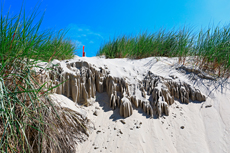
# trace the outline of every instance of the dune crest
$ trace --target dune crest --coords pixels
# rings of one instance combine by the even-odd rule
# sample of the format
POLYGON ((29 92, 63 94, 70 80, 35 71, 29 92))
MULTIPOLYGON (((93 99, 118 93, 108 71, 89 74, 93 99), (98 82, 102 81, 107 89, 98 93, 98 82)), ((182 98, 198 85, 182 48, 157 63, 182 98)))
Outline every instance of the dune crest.
POLYGON ((206 99, 204 95, 200 92, 200 90, 193 87, 187 83, 178 79, 175 82, 175 78, 172 77, 171 79, 156 75, 149 71, 148 71, 143 80, 137 80, 136 82, 130 83, 126 81, 126 78, 122 77, 114 77, 110 75, 110 71, 99 67, 93 66, 87 62, 83 61, 62 63, 58 61, 54 62, 60 66, 53 67, 53 71, 46 75, 46 79, 44 79, 44 76, 41 76, 41 82, 47 81, 54 86, 64 81, 64 83, 57 87, 51 92, 64 95, 69 98, 73 100, 74 102, 89 105, 91 98, 95 98, 96 92, 103 93, 101 92, 106 92, 110 98, 109 105, 113 110, 119 107, 121 116, 126 118, 132 115, 134 107, 141 107, 145 113, 151 117, 155 115, 158 117, 162 115, 169 115, 169 111, 168 106, 174 103, 174 99, 180 99, 182 103, 189 103, 189 100, 202 102, 206 99))
POLYGON ((53 70, 46 74, 40 76, 40 82, 48 82, 46 86, 54 86, 63 82, 60 86, 52 90, 53 96, 59 98, 61 103, 72 104, 67 108, 74 109, 74 105, 86 111, 85 115, 93 125, 92 131, 89 131, 89 135, 87 141, 78 142, 77 152, 138 152, 142 153, 149 152, 213 152, 227 152, 230 148, 230 121, 228 116, 230 115, 229 98, 229 80, 223 79, 214 80, 208 77, 203 77, 199 71, 190 69, 188 62, 185 70, 178 62, 178 58, 156 57, 135 60, 129 59, 106 59, 101 57, 83 58, 75 56, 74 59, 66 60, 62 61, 54 60, 50 65, 54 64, 53 70), (79 107, 81 104, 88 105, 87 107, 79 107), (69 101, 63 99, 68 97, 69 101))

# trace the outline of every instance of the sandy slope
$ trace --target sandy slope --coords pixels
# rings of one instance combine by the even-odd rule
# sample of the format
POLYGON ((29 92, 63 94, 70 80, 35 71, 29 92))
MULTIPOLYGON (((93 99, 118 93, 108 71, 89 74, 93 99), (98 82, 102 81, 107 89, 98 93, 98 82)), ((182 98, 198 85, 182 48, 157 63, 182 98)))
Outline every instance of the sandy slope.
POLYGON ((108 105, 109 98, 106 93, 98 93, 95 100, 92 99, 93 105, 85 107, 88 117, 95 125, 95 129, 92 130, 88 140, 78 145, 78 152, 84 153, 103 152, 125 153, 129 153, 133 152, 138 153, 157 152, 161 153, 168 152, 192 153, 197 152, 203 153, 208 152, 218 153, 225 152, 230 152, 230 93, 229 80, 224 80, 212 81, 198 78, 194 79, 191 79, 192 74, 187 73, 183 73, 175 69, 178 66, 176 58, 156 58, 152 57, 140 60, 118 59, 106 59, 97 57, 87 58, 88 57, 81 58, 77 56, 69 61, 86 61, 97 67, 103 67, 110 71, 110 75, 118 77, 126 77, 131 84, 138 80, 142 80, 147 71, 151 71, 155 74, 168 78, 172 75, 177 76, 179 81, 180 80, 184 81, 192 85, 201 90, 201 92, 207 96, 207 100, 203 103, 191 102, 188 104, 182 104, 177 100, 170 107, 170 115, 157 118, 150 118, 140 109, 134 109, 134 113, 129 117, 124 119, 119 115, 119 111, 117 108, 114 112, 108 105), (95 111, 96 111, 98 115, 94 115, 95 111), (123 120, 125 124, 120 121, 123 120))

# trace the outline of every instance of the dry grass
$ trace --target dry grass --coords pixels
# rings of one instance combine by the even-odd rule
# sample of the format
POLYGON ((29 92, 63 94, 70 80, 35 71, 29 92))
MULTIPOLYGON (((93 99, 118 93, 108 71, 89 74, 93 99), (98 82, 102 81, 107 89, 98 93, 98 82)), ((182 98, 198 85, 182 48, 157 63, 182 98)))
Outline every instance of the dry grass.
POLYGON ((68 152, 74 152, 76 141, 82 141, 87 135, 88 119, 67 108, 63 109, 50 100, 46 91, 45 84, 38 84, 35 78, 39 78, 40 73, 31 73, 32 66, 22 60, 16 60, 11 64, 7 64, 4 75, 5 77, 1 78, 0 83, 0 124, 1 124, 0 133, 1 140, 0 147, 3 152, 68 152))
MULTIPOLYGON (((48 91, 52 90, 52 86, 47 88, 47 82, 42 84, 38 81, 40 73, 34 72, 32 68, 36 67, 37 60, 49 61, 53 58, 64 59, 72 57, 76 46, 69 40, 64 38, 66 31, 60 30, 57 34, 50 30, 44 31, 43 32, 39 30, 43 17, 36 23, 34 23, 34 19, 38 16, 38 12, 36 7, 28 18, 22 11, 16 16, 5 15, 1 13, 0 26, 0 99, 0 151, 3 152, 17 153, 28 152, 57 152, 73 152, 75 146, 76 140, 81 140, 86 133, 87 127, 87 119, 76 113, 71 110, 62 109, 49 99, 48 95, 48 91)), ((49 69, 44 68, 41 72, 45 72, 49 69)))

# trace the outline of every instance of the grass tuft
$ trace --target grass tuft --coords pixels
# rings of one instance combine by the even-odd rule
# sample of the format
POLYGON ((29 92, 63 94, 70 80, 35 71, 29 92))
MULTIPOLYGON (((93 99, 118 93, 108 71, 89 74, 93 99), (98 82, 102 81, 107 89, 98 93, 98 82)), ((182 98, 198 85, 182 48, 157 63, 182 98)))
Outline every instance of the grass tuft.
MULTIPOLYGON (((24 11, 21 11, 19 15, 11 17, 8 13, 5 17, 1 10, 0 29, 0 148, 1 152, 73 152, 76 139, 79 139, 79 133, 86 133, 87 121, 79 115, 70 110, 64 110, 50 100, 46 91, 52 88, 46 88, 46 81, 44 84, 40 84, 38 79, 41 74, 38 72, 34 72, 33 68, 37 66, 38 60, 46 61, 50 61, 54 58, 61 59, 71 58, 74 54, 75 46, 71 41, 65 38, 65 35, 67 31, 61 30, 57 33, 50 30, 41 32, 39 30, 43 17, 35 24, 34 21, 38 14, 36 8, 30 16, 26 17, 24 11)), ((40 72, 46 72, 49 70, 45 68, 40 72)))
POLYGON ((186 57, 196 56, 196 59, 193 64, 197 66, 201 69, 213 75, 220 77, 229 77, 230 63, 230 26, 229 26, 218 27, 220 26, 213 27, 206 30, 201 29, 198 34, 193 33, 192 28, 185 27, 178 29, 173 29, 169 30, 165 29, 161 29, 154 33, 144 32, 136 36, 120 36, 103 44, 98 51, 97 55, 104 55, 108 58, 123 58, 125 57, 138 59, 143 58, 154 56, 179 57, 179 63, 185 64, 186 57))
POLYGON ((103 54, 108 58, 122 58, 126 57, 137 58, 143 58, 151 56, 165 56, 169 57, 178 56, 184 56, 188 53, 191 48, 193 43, 194 37, 191 32, 188 28, 184 27, 183 29, 174 30, 174 29, 170 30, 162 29, 154 33, 148 33, 147 31, 143 32, 138 35, 133 37, 125 35, 114 39, 107 42, 100 48, 97 54, 97 55, 101 55, 103 54))

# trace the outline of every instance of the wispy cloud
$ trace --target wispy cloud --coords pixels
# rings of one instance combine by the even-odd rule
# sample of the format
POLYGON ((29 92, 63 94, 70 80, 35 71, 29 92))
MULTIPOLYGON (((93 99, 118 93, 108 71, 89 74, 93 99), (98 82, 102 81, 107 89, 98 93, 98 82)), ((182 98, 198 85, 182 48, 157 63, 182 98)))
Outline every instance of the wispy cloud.
POLYGON ((79 40, 75 40, 74 43, 78 46, 83 46, 82 42, 78 41, 79 40))
POLYGON ((69 24, 67 28, 69 29, 69 33, 68 31, 67 36, 68 37, 74 41, 76 43, 77 47, 78 48, 82 48, 83 45, 85 45, 85 51, 87 52, 87 56, 95 56, 96 54, 96 53, 100 47, 101 43, 104 41, 104 37, 103 37, 102 33, 92 30, 90 27, 85 25, 69 24))
POLYGON ((91 37, 95 36, 93 37, 98 37, 102 39, 102 40, 104 39, 102 35, 100 33, 92 31, 88 26, 80 25, 80 26, 76 24, 70 24, 68 25, 68 29, 70 29, 70 30, 68 35, 72 37, 91 37))

